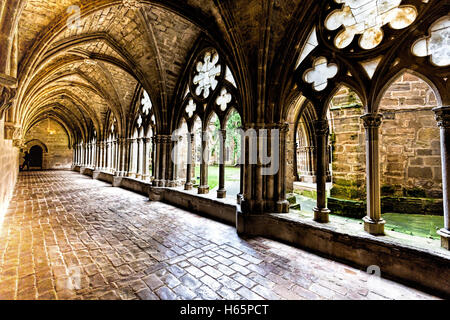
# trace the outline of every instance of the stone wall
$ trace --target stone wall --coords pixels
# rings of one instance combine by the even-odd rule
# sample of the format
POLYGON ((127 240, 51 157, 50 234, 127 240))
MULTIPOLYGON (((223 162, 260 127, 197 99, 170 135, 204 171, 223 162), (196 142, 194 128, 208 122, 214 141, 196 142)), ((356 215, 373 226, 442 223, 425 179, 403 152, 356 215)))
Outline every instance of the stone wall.
POLYGON ((13 147, 12 140, 4 140, 4 120, 0 119, 0 187, 0 222, 8 205, 10 197, 12 194, 17 179, 18 171, 18 157, 19 153, 18 148, 13 147))
MULTIPOLYGON (((414 75, 404 74, 391 85, 380 103, 380 111, 384 116, 380 132, 381 185, 383 196, 442 198, 442 191, 439 129, 437 126, 432 108, 436 106, 436 99, 432 90, 426 83, 414 75)), ((330 114, 332 121, 332 133, 331 140, 333 147, 333 188, 331 192, 331 196, 346 199, 365 199, 365 134, 363 125, 359 117, 364 114, 364 109, 360 107, 360 102, 355 102, 350 91, 343 89, 337 94, 332 103, 330 114)))
POLYGON ((435 95, 427 84, 414 75, 405 74, 392 84, 380 104, 380 111, 384 116, 381 132, 380 148, 381 164, 382 189, 384 195, 438 198, 442 198, 442 187, 440 145, 440 133, 432 110, 437 104, 435 95))
MULTIPOLYGON (((47 119, 37 124, 26 133, 24 140, 26 147, 22 151, 26 151, 35 145, 45 145, 49 152, 44 151, 43 158, 43 169, 70 169, 72 164, 72 149, 69 149, 69 140, 66 132, 57 122, 50 120, 50 128, 56 132, 51 135, 47 132, 48 126, 47 119)), ((20 161, 23 162, 23 154, 22 152, 20 161)))
POLYGON ((338 92, 333 100, 330 110, 331 128, 330 132, 331 134, 330 141, 332 148, 332 165, 333 187, 331 190, 331 196, 346 199, 360 199, 365 197, 365 131, 360 117, 364 114, 364 108, 362 108, 360 100, 348 88, 344 88, 338 92))

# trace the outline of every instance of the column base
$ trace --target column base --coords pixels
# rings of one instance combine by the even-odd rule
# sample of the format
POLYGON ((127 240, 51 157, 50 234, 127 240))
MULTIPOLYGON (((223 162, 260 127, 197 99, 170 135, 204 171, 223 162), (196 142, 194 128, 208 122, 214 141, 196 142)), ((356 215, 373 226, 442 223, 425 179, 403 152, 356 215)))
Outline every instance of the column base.
POLYGON ((329 209, 325 208, 319 208, 315 207, 313 210, 314 214, 314 221, 321 223, 328 223, 329 221, 329 215, 331 211, 329 209))
POLYGON ((371 219, 371 218, 367 216, 363 218, 364 224, 364 230, 370 234, 375 235, 384 235, 384 232, 385 220, 381 219, 377 221, 371 219))
POLYGON ((166 187, 170 187, 171 188, 176 187, 176 181, 174 181, 170 180, 172 181, 167 181, 166 186, 166 187))
POLYGON ((191 190, 193 189, 193 185, 190 181, 188 184, 187 182, 184 186, 184 190, 191 190))
POLYGON ((158 180, 158 185, 156 186, 161 187, 165 187, 166 185, 166 181, 164 180, 158 180))
POLYGON ((450 250, 450 230, 445 229, 441 229, 437 232, 441 237, 441 247, 445 249, 450 250))
POLYGON ((276 213, 289 213, 289 207, 290 205, 288 201, 286 200, 281 200, 276 202, 276 213))
POLYGON ((198 190, 198 194, 208 194, 209 192, 209 186, 199 186, 198 190))
POLYGON ((217 190, 217 198, 224 199, 222 198, 226 198, 226 190, 224 189, 221 189, 217 190))

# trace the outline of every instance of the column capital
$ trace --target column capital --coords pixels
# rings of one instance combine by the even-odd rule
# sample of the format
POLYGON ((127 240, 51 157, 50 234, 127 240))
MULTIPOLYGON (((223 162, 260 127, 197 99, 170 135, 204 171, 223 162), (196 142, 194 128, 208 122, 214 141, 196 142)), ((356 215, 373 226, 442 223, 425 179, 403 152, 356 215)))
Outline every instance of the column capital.
POLYGON ((0 117, 2 117, 3 112, 9 108, 14 99, 16 95, 17 89, 12 87, 7 86, 0 84, 0 117))
POLYGON ((369 113, 359 117, 363 120, 365 129, 366 128, 379 128, 382 122, 383 116, 382 114, 369 113))
POLYGON ((432 109, 435 113, 435 117, 439 127, 446 128, 450 128, 450 106, 442 106, 440 107, 439 107, 432 109))
POLYGON ((329 128, 328 121, 326 120, 317 120, 315 121, 314 122, 315 132, 317 136, 325 136, 329 134, 329 128))

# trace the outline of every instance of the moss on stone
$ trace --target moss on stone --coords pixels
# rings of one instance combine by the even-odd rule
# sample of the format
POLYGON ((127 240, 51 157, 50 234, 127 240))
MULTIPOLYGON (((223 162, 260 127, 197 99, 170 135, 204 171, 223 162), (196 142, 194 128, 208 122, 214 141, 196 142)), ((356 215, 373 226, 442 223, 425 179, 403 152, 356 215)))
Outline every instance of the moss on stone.
POLYGON ((403 195, 406 197, 424 198, 428 197, 426 196, 426 192, 423 188, 417 187, 413 187, 415 188, 403 188, 403 195))

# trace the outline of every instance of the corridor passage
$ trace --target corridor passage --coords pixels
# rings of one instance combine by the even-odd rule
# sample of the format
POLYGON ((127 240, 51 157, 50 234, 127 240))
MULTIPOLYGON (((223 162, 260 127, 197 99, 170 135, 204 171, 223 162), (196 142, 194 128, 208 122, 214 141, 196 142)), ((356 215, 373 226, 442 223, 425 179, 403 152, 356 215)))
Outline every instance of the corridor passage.
POLYGON ((235 228, 176 208, 166 204, 148 201, 145 197, 69 171, 22 172, 16 187, 13 198, 0 226, 0 299, 429 299, 433 297, 410 288, 280 243, 262 238, 242 239, 237 236, 235 228))

